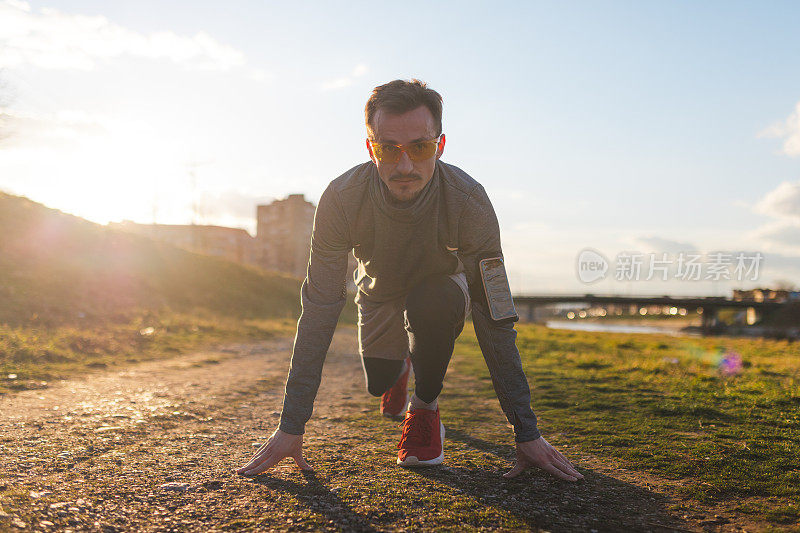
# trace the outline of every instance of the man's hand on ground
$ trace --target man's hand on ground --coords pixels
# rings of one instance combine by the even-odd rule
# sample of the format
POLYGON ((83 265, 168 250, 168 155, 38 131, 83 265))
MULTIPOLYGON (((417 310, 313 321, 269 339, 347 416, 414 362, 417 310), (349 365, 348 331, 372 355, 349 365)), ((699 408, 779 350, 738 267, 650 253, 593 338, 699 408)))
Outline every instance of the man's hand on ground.
POLYGON ((584 478, 564 456, 547 442, 542 436, 536 440, 516 443, 516 461, 514 467, 503 476, 512 479, 531 466, 538 467, 561 479, 572 481, 584 478))
POLYGON ((236 472, 246 476, 254 476, 272 468, 285 458, 291 457, 300 468, 304 470, 314 470, 303 457, 302 450, 303 435, 293 435, 282 431, 278 429, 272 435, 266 443, 262 445, 250 461, 243 467, 238 469, 236 472))

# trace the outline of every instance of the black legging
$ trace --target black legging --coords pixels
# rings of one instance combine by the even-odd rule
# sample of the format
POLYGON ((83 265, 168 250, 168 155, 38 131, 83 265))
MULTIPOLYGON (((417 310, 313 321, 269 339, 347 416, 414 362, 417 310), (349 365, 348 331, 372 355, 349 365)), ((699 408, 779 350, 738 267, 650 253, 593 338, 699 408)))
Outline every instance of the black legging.
MULTIPOLYGON (((405 328, 409 334, 409 346, 415 378, 415 393, 423 402, 432 403, 441 392, 445 373, 453 352, 455 340, 463 329, 465 318, 465 298, 462 290, 448 275, 438 275, 427 278, 412 288, 406 296, 405 305, 405 328)), ((380 396, 393 386, 399 376, 404 361, 365 357, 363 361, 369 394, 380 396)))

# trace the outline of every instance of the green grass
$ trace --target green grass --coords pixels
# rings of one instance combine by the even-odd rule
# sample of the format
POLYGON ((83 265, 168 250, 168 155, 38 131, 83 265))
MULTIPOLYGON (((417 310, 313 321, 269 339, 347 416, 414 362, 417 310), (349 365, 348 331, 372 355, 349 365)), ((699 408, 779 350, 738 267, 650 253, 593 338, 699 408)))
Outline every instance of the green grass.
MULTIPOLYGON (((536 325, 517 325, 517 342, 532 389, 533 405, 544 434, 560 433, 585 450, 600 456, 622 459, 634 469, 647 471, 667 478, 684 480, 684 495, 705 502, 745 499, 754 500, 740 510, 766 516, 779 523, 797 522, 800 514, 800 346, 783 341, 729 338, 683 338, 655 335, 617 334, 552 330, 536 325), (731 350, 741 355, 743 366, 737 375, 724 375, 716 364, 720 354, 731 350), (769 498, 780 498, 785 504, 778 507, 766 503, 769 498)), ((494 393, 474 335, 467 329, 459 341, 453 366, 482 380, 478 393, 489 399, 494 393)), ((451 407, 457 416, 473 416, 468 408, 451 407)))
MULTIPOLYGON (((46 207, 28 199, 0 192, 0 383, 0 393, 47 386, 44 382, 85 372, 155 358, 165 358, 223 341, 259 340, 278 335, 292 335, 300 310, 300 279, 187 251, 143 237, 108 228, 46 207)), ((354 324, 356 310, 350 295, 341 321, 354 324)))
POLYGON ((299 312, 299 279, 238 264, 216 257, 193 253, 140 236, 109 228, 51 209, 22 197, 0 194, 0 323, 41 327, 83 323, 87 321, 119 323, 132 320, 144 309, 155 312, 180 313, 202 312, 243 319, 296 317, 299 312))
POLYGON ((128 322, 106 323, 99 327, 66 326, 42 328, 0 325, 0 394, 21 390, 44 388, 52 381, 93 371, 113 368, 148 360, 167 358, 208 347, 216 343, 236 341, 259 341, 282 335, 292 335, 296 322, 290 319, 241 320, 211 316, 173 314, 159 317, 151 314, 140 316, 128 322))
MULTIPOLYGON (((297 321, 293 318, 240 319, 199 312, 189 314, 143 313, 126 322, 87 323, 79 326, 71 325, 41 328, 0 324, 0 394, 47 387, 51 381, 83 374, 88 371, 109 369, 150 360, 165 359, 227 342, 255 342, 281 336, 291 337, 295 334, 297 321)), ((355 319, 352 312, 346 309, 340 318, 340 324, 352 324, 355 319)), ((217 362, 212 358, 203 362, 209 365, 217 362)))

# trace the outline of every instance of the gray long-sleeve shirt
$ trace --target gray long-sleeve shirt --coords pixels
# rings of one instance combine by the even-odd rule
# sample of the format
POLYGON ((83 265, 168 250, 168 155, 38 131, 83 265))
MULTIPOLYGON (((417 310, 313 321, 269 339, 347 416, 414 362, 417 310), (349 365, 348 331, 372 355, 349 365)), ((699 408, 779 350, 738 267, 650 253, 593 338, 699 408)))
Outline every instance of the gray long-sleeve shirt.
POLYGON ((480 258, 502 255, 498 222, 494 210, 483 186, 457 167, 437 160, 434 175, 410 207, 397 208, 386 202, 388 192, 371 161, 354 167, 332 181, 322 194, 315 213, 307 275, 301 287, 302 312, 298 323, 279 428, 289 434, 302 434, 306 423, 311 416, 322 373, 323 364, 341 311, 345 304, 348 255, 351 251, 359 262, 353 278, 358 288, 358 297, 378 302, 390 300, 409 291, 416 283, 433 274, 465 273, 472 301, 472 319, 477 338, 503 411, 514 428, 516 441, 521 442, 538 439, 537 419, 530 406, 530 391, 515 342, 517 333, 511 320, 496 322, 490 318, 478 266, 480 258))

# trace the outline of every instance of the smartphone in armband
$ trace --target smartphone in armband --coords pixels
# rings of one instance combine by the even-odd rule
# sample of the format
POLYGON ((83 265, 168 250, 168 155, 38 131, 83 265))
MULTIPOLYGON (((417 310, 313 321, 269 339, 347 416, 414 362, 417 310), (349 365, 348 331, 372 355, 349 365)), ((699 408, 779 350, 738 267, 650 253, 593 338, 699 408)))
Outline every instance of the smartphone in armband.
POLYGON ((513 301, 502 257, 497 256, 481 259, 479 262, 479 268, 488 308, 491 318, 495 321, 511 319, 515 321, 519 319, 513 301))

